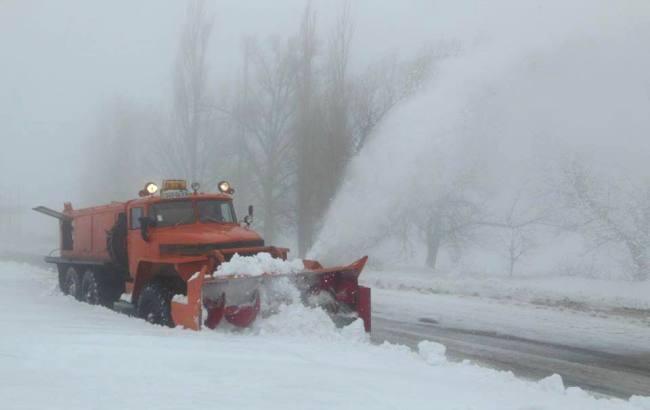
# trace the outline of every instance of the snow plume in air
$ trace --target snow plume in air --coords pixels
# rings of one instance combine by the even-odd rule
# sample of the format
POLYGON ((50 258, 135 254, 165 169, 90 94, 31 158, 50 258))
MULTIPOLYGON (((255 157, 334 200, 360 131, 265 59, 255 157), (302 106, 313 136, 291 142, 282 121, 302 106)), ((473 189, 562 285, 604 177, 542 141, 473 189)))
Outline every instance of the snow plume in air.
MULTIPOLYGON (((457 50, 439 63, 426 90, 391 114, 348 167, 346 182, 332 202, 310 256, 333 260, 350 259, 367 252, 373 261, 391 261, 406 238, 418 236, 420 244, 433 241, 429 227, 444 226, 438 217, 455 212, 454 217, 470 223, 495 220, 507 213, 515 193, 545 190, 561 162, 574 158, 587 159, 598 174, 625 176, 627 182, 641 180, 649 174, 647 159, 650 152, 650 56, 646 51, 650 32, 650 7, 647 2, 570 1, 534 2, 502 1, 476 4, 471 13, 444 14, 445 21, 431 21, 440 26, 440 36, 457 40, 457 50)), ((470 236, 466 238, 446 237, 442 244, 454 255, 497 249, 470 236)), ((549 199, 527 197, 519 202, 522 212, 532 212, 548 204, 549 199)), ((554 252, 553 263, 563 259, 549 240, 536 248, 538 256, 554 252)), ((503 267, 501 260, 484 257, 477 266, 484 270, 503 267)), ((513 267, 518 255, 510 254, 513 267)))

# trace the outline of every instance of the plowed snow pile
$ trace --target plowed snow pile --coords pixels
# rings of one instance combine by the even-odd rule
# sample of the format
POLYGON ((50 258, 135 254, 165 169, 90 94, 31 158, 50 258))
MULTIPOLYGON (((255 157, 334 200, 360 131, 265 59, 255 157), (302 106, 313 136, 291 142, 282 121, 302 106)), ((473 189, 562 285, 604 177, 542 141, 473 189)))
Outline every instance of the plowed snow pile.
POLYGON ((304 265, 301 259, 290 260, 286 261, 278 258, 274 258, 268 253, 259 253, 251 256, 241 256, 235 253, 231 260, 220 265, 214 275, 215 276, 246 275, 254 276, 266 273, 277 274, 288 274, 300 272, 304 270, 304 265))
POLYGON ((345 329, 336 329, 322 311, 295 305, 283 306, 277 315, 257 322, 254 328, 238 332, 230 330, 195 332, 158 327, 102 308, 82 304, 57 292, 54 273, 26 265, 0 261, 0 408, 7 409, 277 409, 429 409, 433 408, 488 409, 649 409, 650 399, 634 398, 628 402, 616 399, 596 399, 577 388, 565 388, 557 375, 537 383, 520 380, 507 372, 500 372, 464 363, 450 363, 444 358, 444 346, 422 341, 418 353, 397 345, 371 346, 358 321, 345 329))

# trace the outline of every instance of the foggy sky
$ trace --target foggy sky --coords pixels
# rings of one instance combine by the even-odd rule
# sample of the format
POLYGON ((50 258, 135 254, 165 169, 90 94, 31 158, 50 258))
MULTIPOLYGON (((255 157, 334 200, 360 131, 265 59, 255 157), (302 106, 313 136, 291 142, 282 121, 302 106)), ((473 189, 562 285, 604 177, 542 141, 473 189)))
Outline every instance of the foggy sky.
MULTIPOLYGON (((350 3, 355 30, 352 45, 352 72, 394 51, 403 57, 444 41, 458 44, 458 54, 444 61, 423 93, 389 115, 361 154, 350 163, 345 186, 333 201, 315 254, 327 255, 342 249, 356 255, 355 243, 372 236, 376 221, 386 219, 401 202, 433 195, 439 187, 428 183, 421 170, 443 176, 470 158, 483 158, 483 173, 492 185, 514 185, 533 168, 540 168, 562 153, 580 152, 598 159, 600 168, 647 178, 650 174, 647 158, 650 153, 650 2, 644 1, 575 0, 571 1, 429 1, 425 0, 393 1, 363 0, 350 3), (388 196, 386 187, 396 187, 388 196)), ((78 203, 83 196, 84 146, 90 141, 97 114, 107 102, 122 97, 145 107, 157 107, 171 95, 172 69, 187 2, 175 1, 4 1, 0 2, 0 140, 0 192, 4 202, 27 207, 41 204, 60 209, 63 200, 78 203)), ((210 67, 214 90, 236 78, 243 38, 252 36, 264 40, 273 35, 286 36, 296 31, 307 1, 224 1, 208 1, 208 8, 215 17, 215 29, 210 45, 210 67)), ((326 32, 345 2, 320 0, 310 2, 318 14, 319 32, 326 32)))
MULTIPOLYGON (((176 51, 179 31, 184 18, 186 2, 177 1, 114 1, 110 2, 5 0, 0 3, 0 48, 2 52, 0 71, 0 136, 3 146, 0 156, 0 188, 24 204, 44 203, 57 207, 65 200, 81 198, 79 176, 84 141, 90 133, 96 114, 107 101, 120 97, 144 104, 156 105, 171 91, 172 63, 176 51)), ((286 35, 296 30, 306 2, 297 0, 276 2, 260 1, 208 1, 215 18, 216 29, 211 44, 211 66, 217 80, 227 82, 240 60, 240 46, 244 36, 256 36, 262 40, 272 35, 286 35)), ((432 32, 429 15, 435 11, 428 1, 384 2, 366 0, 354 3, 352 7, 355 22, 354 61, 360 64, 396 49, 404 54, 423 45, 432 32)), ((320 24, 327 25, 341 8, 342 1, 313 1, 312 5, 318 11, 320 24)))
MULTIPOLYGON (((587 158, 599 176, 616 177, 619 184, 646 184, 650 173, 650 58, 646 45, 650 37, 650 8, 646 2, 616 2, 573 1, 569 2, 496 2, 495 6, 481 10, 483 19, 473 27, 462 26, 450 28, 450 37, 462 39, 462 51, 455 57, 443 62, 436 77, 426 91, 391 114, 371 141, 350 166, 345 186, 334 201, 324 222, 320 240, 312 251, 312 256, 332 259, 370 253, 374 260, 393 261, 400 248, 394 241, 383 247, 376 242, 388 225, 401 223, 395 218, 402 212, 416 213, 419 208, 426 207, 453 184, 453 176, 465 167, 478 165, 481 189, 510 193, 517 187, 526 187, 565 158, 576 156, 587 158), (374 244, 371 249, 363 248, 368 243, 374 244)), ((557 264, 568 259, 568 249, 576 259, 585 249, 563 238, 552 239, 527 262, 537 270, 557 270, 557 264)), ((503 272, 501 262, 475 249, 474 258, 468 257, 464 269, 503 272)))

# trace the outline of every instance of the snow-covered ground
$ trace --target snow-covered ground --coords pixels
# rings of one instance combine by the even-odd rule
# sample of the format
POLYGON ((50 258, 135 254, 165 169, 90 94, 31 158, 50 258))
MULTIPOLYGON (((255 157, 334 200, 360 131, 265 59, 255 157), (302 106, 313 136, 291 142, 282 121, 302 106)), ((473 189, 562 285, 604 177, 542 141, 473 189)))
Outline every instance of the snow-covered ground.
POLYGON ((561 306, 577 309, 607 309, 650 310, 650 281, 641 282, 597 279, 567 276, 553 276, 512 278, 489 276, 473 276, 441 275, 426 269, 416 268, 397 270, 365 270, 361 278, 367 284, 374 288, 408 290, 424 294, 447 294, 479 297, 544 305, 561 306))
POLYGON ((444 358, 442 346, 429 342, 422 343, 418 352, 394 345, 371 345, 359 322, 343 329, 335 329, 323 312, 295 305, 285 307, 278 315, 258 321, 252 329, 237 332, 231 329, 197 332, 157 327, 104 308, 85 305, 57 292, 53 273, 33 266, 9 262, 0 263, 0 401, 2 409, 176 409, 185 408, 272 409, 363 408, 372 409, 467 408, 478 409, 650 409, 650 399, 635 397, 629 401, 595 398, 576 388, 565 389, 557 375, 539 382, 524 381, 507 372, 500 372, 466 363, 451 363, 444 358))
POLYGON ((590 349, 622 355, 647 354, 650 350, 650 312, 642 309, 650 308, 650 284, 562 277, 546 279, 454 278, 435 277, 431 271, 367 271, 361 277, 362 281, 373 288, 373 315, 403 321, 417 322, 422 319, 435 322, 442 327, 491 332, 538 341, 590 349))
POLYGON ((498 300, 467 296, 422 294, 400 290, 390 290, 375 288, 373 292, 373 315, 393 320, 417 322, 422 319, 433 321, 442 327, 447 328, 491 332, 537 341, 590 349, 621 355, 647 354, 650 350, 650 317, 641 318, 613 315, 601 312, 584 311, 503 300, 498 300))

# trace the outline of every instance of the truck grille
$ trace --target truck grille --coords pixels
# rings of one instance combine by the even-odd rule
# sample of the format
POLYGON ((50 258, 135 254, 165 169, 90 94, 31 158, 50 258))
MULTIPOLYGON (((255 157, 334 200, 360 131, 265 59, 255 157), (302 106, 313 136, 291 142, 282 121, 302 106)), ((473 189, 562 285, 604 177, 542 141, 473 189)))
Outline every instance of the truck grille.
POLYGON ((160 245, 160 253, 163 254, 192 255, 200 255, 205 254, 212 250, 217 250, 238 248, 257 247, 264 247, 264 240, 253 240, 251 241, 245 241, 211 244, 187 245, 189 244, 172 244, 160 245))

